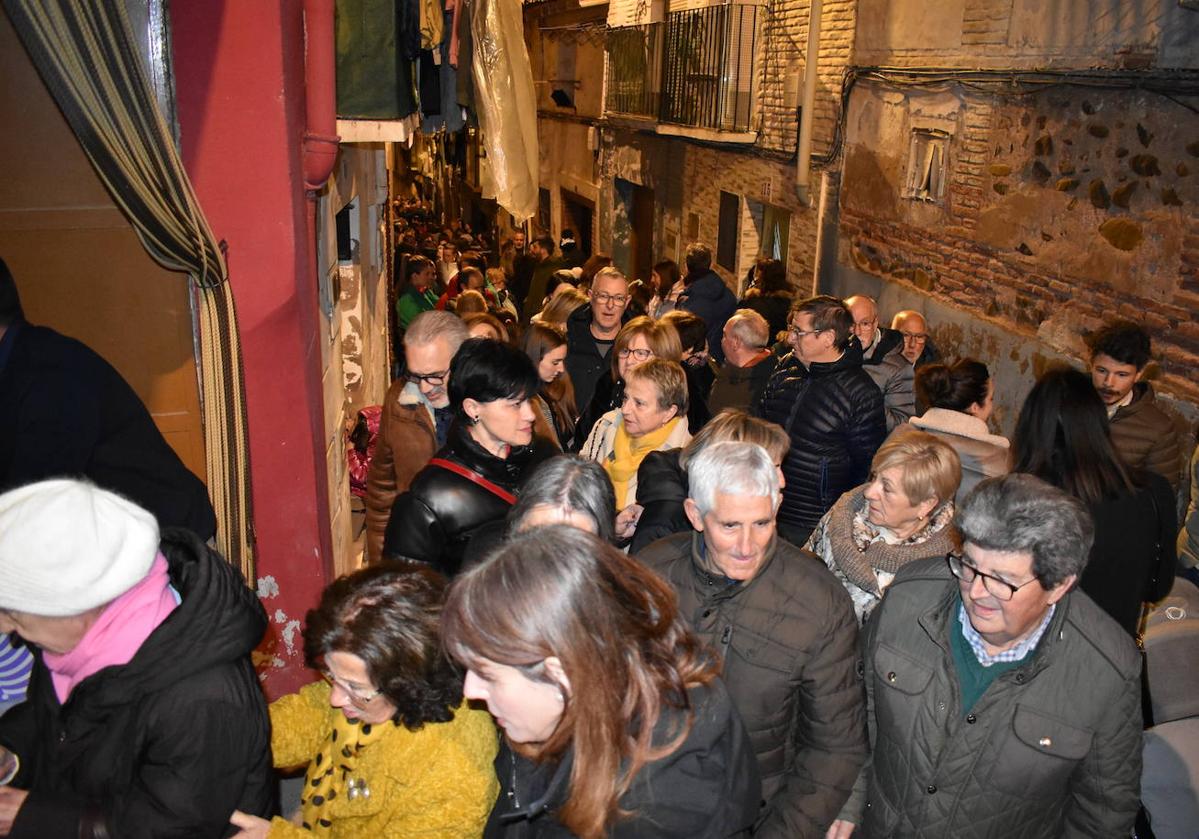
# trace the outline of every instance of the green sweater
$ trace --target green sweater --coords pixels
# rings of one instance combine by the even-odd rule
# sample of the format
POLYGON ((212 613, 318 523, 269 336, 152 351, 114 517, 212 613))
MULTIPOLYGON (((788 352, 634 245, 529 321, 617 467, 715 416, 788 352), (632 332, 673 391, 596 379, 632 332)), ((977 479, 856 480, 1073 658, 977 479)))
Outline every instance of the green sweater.
POLYGON ((962 702, 961 714, 967 714, 989 687, 1001 675, 1022 665, 1023 659, 1010 662, 999 662, 984 667, 978 660, 963 633, 959 610, 953 608, 954 616, 950 631, 950 641, 962 702))
POLYGON ((409 287, 396 299, 396 311, 399 324, 402 329, 406 329, 414 318, 420 313, 434 309, 439 298, 437 294, 431 289, 426 289, 422 292, 418 291, 413 287, 409 287))

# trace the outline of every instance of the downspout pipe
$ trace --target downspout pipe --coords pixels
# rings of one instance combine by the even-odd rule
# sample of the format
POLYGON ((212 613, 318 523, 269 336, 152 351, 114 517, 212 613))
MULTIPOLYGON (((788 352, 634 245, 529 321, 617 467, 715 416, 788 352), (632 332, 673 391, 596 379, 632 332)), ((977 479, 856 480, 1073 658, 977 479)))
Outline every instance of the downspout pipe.
POLYGON ((323 187, 333 171, 339 146, 339 138, 336 133, 336 89, 334 15, 334 0, 304 0, 305 53, 306 129, 303 138, 303 169, 306 191, 316 191, 323 187))
POLYGON ((811 150, 817 75, 817 65, 822 13, 822 0, 811 0, 803 92, 797 154, 796 190, 797 198, 800 204, 807 207, 813 206, 810 188, 811 178, 811 150))

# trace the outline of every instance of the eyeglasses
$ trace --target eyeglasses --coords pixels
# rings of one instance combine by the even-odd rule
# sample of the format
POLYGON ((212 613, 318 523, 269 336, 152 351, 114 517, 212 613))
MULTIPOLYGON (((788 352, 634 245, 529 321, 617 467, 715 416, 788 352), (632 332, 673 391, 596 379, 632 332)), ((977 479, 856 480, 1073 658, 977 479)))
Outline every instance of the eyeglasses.
POLYGON ((450 371, 446 370, 438 373, 424 374, 420 374, 409 372, 406 377, 409 382, 419 385, 423 383, 435 387, 443 385, 450 371))
POLYGON ((327 671, 322 670, 320 674, 324 680, 332 686, 340 688, 350 699, 355 704, 366 705, 382 694, 381 690, 375 690, 364 692, 360 689, 354 688, 350 686, 327 671))
POLYGON ((793 326, 788 328, 788 333, 798 339, 801 339, 806 336, 818 334, 829 330, 825 329, 809 330, 805 331, 793 326))
POLYGON ((946 561, 953 576, 962 582, 972 584, 976 578, 982 577, 984 588, 991 596, 1003 601, 1010 601, 1020 589, 1037 580, 1036 577, 1019 585, 1015 585, 992 575, 982 572, 974 566, 966 561, 963 555, 950 552, 946 554, 946 561))
POLYGON ((917 344, 926 342, 928 335, 925 333, 920 333, 900 332, 905 342, 910 341, 917 344))
POLYGON ((618 351, 618 358, 625 359, 631 356, 638 362, 646 361, 654 355, 653 349, 636 349, 624 348, 618 351))
POLYGON ((623 306, 629 299, 629 295, 620 294, 614 295, 602 292, 592 294, 592 299, 601 305, 605 305, 612 304, 618 306, 623 306))

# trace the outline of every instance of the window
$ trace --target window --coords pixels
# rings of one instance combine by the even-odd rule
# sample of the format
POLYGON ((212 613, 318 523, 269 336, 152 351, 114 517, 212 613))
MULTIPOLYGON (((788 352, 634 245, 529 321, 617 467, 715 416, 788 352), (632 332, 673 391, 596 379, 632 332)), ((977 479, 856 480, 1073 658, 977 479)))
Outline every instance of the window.
POLYGON ((730 271, 736 271, 737 238, 738 232, 738 219, 740 206, 739 197, 735 194, 721 191, 720 196, 719 221, 716 261, 718 265, 730 271))
POLYGON ((946 176, 948 143, 950 135, 942 130, 917 128, 912 131, 909 158, 906 197, 932 203, 940 203, 943 198, 946 176))

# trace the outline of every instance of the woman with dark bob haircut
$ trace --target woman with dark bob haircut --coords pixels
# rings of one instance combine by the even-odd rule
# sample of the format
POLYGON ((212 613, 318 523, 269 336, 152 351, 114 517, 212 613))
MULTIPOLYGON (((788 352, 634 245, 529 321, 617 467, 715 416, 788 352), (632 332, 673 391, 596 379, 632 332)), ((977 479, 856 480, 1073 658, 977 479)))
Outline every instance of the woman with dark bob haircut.
POLYGON ((1174 494, 1168 480, 1154 472, 1129 468, 1122 462, 1112 444, 1106 410, 1089 377, 1075 369, 1063 368, 1048 370, 1037 382, 1023 404, 1013 438, 1013 472, 1030 473, 1061 489, 1088 506, 1095 522, 1095 540, 1078 586, 1135 637, 1143 603, 1158 601, 1169 593, 1175 571, 1177 522, 1174 494))
POLYGON ((443 650, 439 630, 446 580, 425 565, 403 563, 364 569, 334 581, 323 593, 318 607, 308 612, 304 632, 305 660, 323 679, 271 704, 273 762, 280 768, 307 766, 298 824, 278 817, 269 821, 238 813, 232 818, 241 838, 321 836, 326 837, 479 836, 498 790, 492 765, 497 747, 494 727, 485 713, 464 706, 460 675, 443 650))
POLYGON ((395 499, 384 537, 383 556, 389 559, 405 558, 429 563, 449 577, 458 572, 465 547, 473 533, 487 523, 504 518, 514 501, 525 470, 557 452, 552 443, 533 437, 534 411, 531 400, 537 394, 540 382, 534 363, 521 350, 491 339, 470 339, 463 343, 451 362, 447 390, 454 417, 445 445, 414 478, 408 490, 395 499))
POLYGON ((678 616, 676 598, 666 583, 635 560, 583 530, 554 524, 520 533, 484 563, 463 574, 451 588, 441 627, 448 653, 468 670, 463 690, 466 698, 484 701, 506 734, 496 765, 502 790, 484 833, 488 837, 726 837, 749 829, 758 812, 760 793, 756 763, 744 729, 718 674, 718 665, 678 616))

